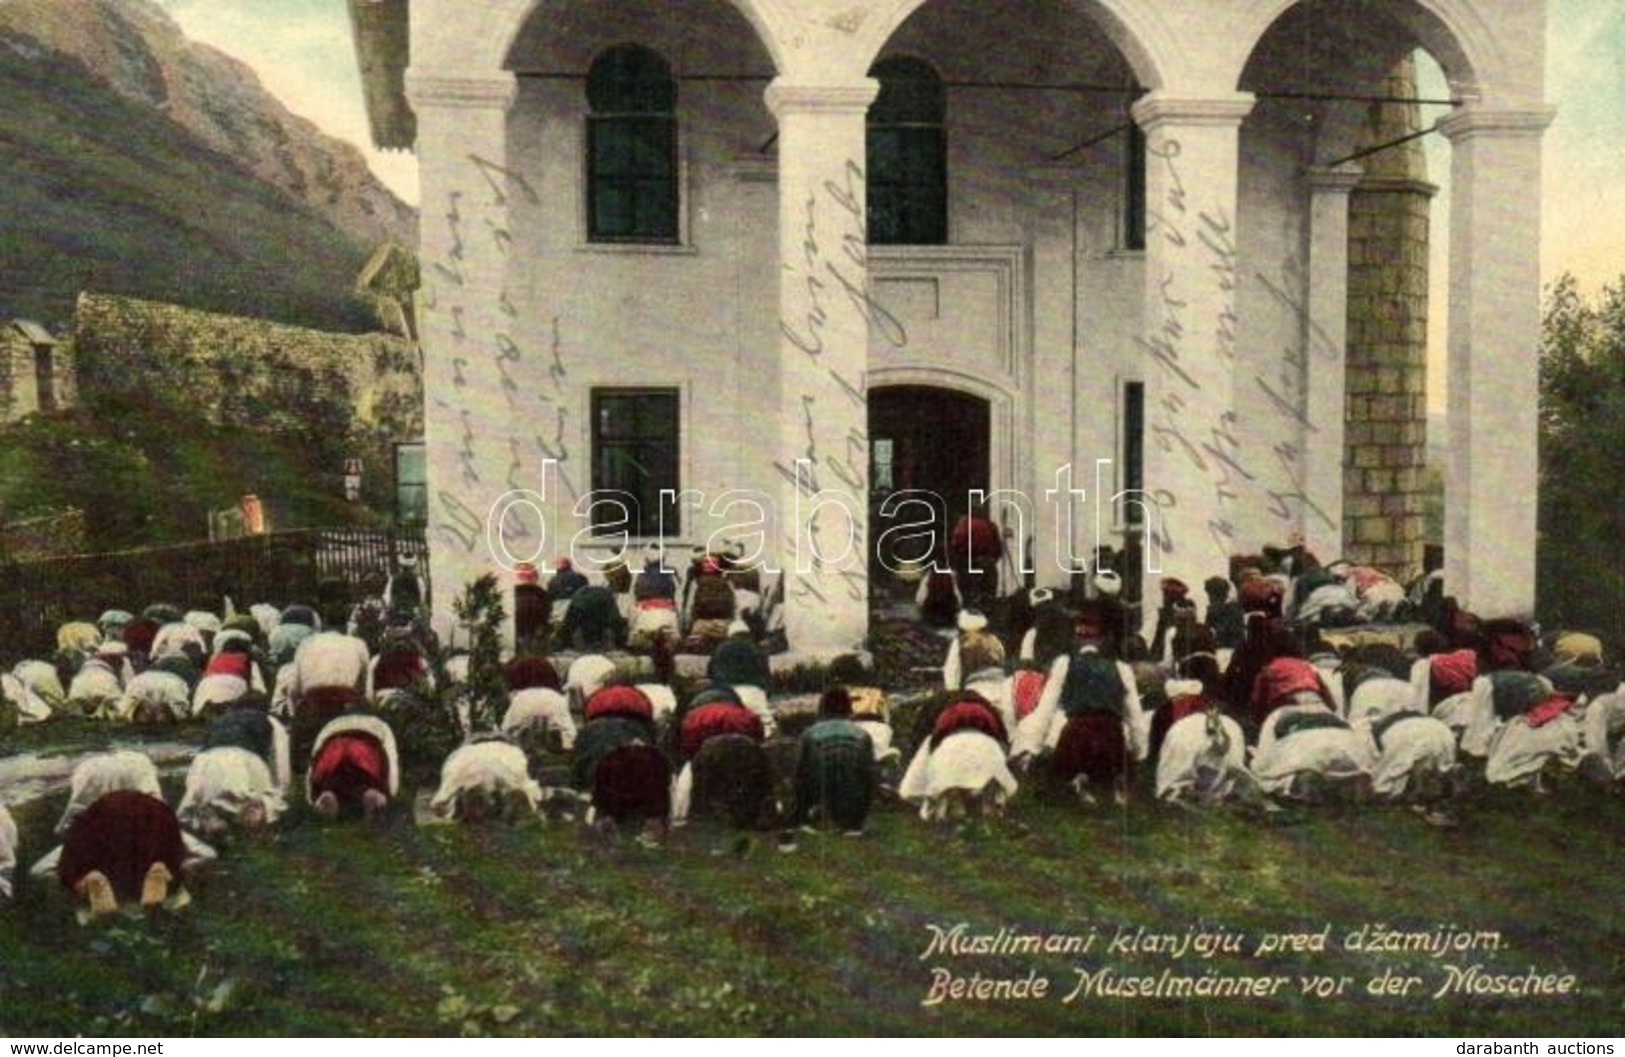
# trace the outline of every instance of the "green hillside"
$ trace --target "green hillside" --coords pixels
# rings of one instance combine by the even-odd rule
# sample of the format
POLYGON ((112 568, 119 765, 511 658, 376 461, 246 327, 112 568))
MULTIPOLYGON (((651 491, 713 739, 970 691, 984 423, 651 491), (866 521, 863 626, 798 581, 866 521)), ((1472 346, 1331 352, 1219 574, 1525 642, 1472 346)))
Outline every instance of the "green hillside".
POLYGON ((339 494, 338 471, 346 450, 344 432, 302 444, 253 430, 185 424, 185 409, 162 401, 144 412, 113 417, 80 409, 31 418, 0 430, 0 509, 6 521, 22 520, 75 507, 87 512, 87 542, 92 552, 185 542, 207 537, 208 511, 235 505, 241 494, 253 492, 265 497, 272 527, 373 526, 387 520, 388 496, 381 478, 359 504, 346 503, 339 494))
POLYGON ((17 41, 0 39, 0 184, 5 189, 0 215, 0 317, 27 317, 51 324, 67 323, 80 290, 125 294, 218 311, 271 318, 327 329, 360 330, 369 326, 369 309, 352 294, 354 279, 370 248, 353 242, 278 191, 258 182, 230 159, 198 146, 191 135, 158 112, 113 93, 73 61, 17 41))

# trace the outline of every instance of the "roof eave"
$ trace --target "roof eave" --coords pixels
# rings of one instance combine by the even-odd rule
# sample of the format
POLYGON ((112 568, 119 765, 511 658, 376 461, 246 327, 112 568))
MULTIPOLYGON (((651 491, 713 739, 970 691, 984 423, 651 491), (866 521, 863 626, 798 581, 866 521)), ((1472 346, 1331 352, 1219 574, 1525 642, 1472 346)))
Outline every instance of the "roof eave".
POLYGON ((348 0, 352 31, 372 139, 379 150, 410 150, 415 146, 416 120, 405 93, 404 74, 410 62, 410 25, 409 0, 348 0))

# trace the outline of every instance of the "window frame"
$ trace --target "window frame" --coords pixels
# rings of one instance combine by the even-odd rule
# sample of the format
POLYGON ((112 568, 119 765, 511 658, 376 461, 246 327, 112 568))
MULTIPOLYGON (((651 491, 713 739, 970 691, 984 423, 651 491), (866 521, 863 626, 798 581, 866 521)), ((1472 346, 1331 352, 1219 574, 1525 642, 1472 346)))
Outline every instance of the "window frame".
MULTIPOLYGON (((670 481, 654 480, 648 489, 656 498, 656 510, 646 516, 640 504, 631 522, 619 533, 636 540, 668 540, 680 537, 684 527, 682 495, 684 474, 685 394, 680 385, 592 385, 587 390, 587 439, 589 454, 589 496, 614 494, 640 500, 637 494, 606 479, 603 461, 607 450, 613 447, 650 447, 666 452, 671 476, 670 481), (606 441, 601 430, 600 411, 604 401, 619 399, 643 399, 656 397, 669 401, 669 432, 606 441), (672 500, 669 504, 660 502, 669 492, 672 500)), ((597 517, 598 504, 583 512, 589 533, 595 538, 609 538, 601 531, 605 523, 597 517)))
POLYGON ((866 239, 869 245, 902 246, 944 246, 950 244, 950 207, 947 84, 934 65, 914 55, 899 54, 881 57, 870 67, 869 76, 881 82, 881 95, 886 92, 885 66, 889 64, 910 66, 928 73, 940 104, 938 110, 928 118, 918 115, 905 116, 897 120, 875 121, 875 108, 882 100, 878 94, 865 120, 866 182, 866 239), (926 181, 899 179, 878 183, 873 144, 877 133, 898 135, 900 142, 899 156, 907 159, 901 169, 920 166, 922 157, 911 154, 925 138, 922 133, 935 134, 925 165, 935 168, 929 190, 934 201, 926 230, 923 226, 911 227, 899 234, 907 237, 877 237, 875 221, 876 202, 893 194, 909 199, 908 189, 926 187, 926 181), (883 189, 888 194, 876 194, 883 189))
POLYGON ((392 457, 394 518, 398 526, 425 526, 428 522, 428 461, 425 441, 404 441, 393 444, 392 457), (403 455, 415 450, 422 464, 422 480, 414 483, 403 482, 402 472, 403 455), (422 512, 421 520, 407 517, 407 504, 402 502, 403 489, 414 487, 421 490, 421 499, 416 508, 422 512))
MULTIPOLYGON (((582 229, 584 244, 593 249, 622 247, 663 248, 682 247, 686 241, 684 140, 679 95, 680 81, 669 59, 663 53, 638 42, 626 42, 606 48, 595 55, 584 79, 582 97, 585 108, 581 125, 582 229), (657 60, 669 81, 670 110, 600 110, 593 104, 594 74, 616 52, 639 51, 657 60), (602 182, 657 184, 668 194, 669 230, 620 232, 600 230, 598 208, 602 182), (659 176, 601 173, 596 148, 606 130, 631 124, 652 125, 657 123, 666 129, 666 172, 659 176)), ((633 205, 635 223, 637 198, 633 205)))
POLYGON ((1133 377, 1118 377, 1116 387, 1117 407, 1115 481, 1111 519, 1114 533, 1123 534, 1141 533, 1145 528, 1144 507, 1115 496, 1136 488, 1149 497, 1150 493, 1145 482, 1146 428, 1146 384, 1142 379, 1133 377), (1139 428, 1137 437, 1132 432, 1137 418, 1139 428))
POLYGON ((1122 196, 1118 217, 1119 228, 1118 251, 1127 254, 1141 254, 1145 252, 1148 227, 1147 155, 1147 141, 1143 130, 1131 118, 1123 135, 1121 191, 1122 196))

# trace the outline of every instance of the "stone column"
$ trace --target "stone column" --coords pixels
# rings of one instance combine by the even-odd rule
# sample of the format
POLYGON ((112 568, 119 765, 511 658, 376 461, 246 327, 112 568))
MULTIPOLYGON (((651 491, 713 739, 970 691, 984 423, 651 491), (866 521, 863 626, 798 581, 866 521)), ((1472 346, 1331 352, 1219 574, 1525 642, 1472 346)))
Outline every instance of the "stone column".
MULTIPOLYGON (((1362 159, 1364 174, 1349 199, 1347 391, 1348 434, 1344 481, 1346 507, 1343 556, 1408 580, 1421 572, 1424 526, 1427 410, 1427 366, 1431 200, 1437 188, 1428 181, 1427 160, 1420 139, 1394 142, 1422 130, 1420 106, 1411 102, 1369 102, 1357 146, 1374 152, 1362 159)), ((1383 93, 1395 99, 1416 96, 1416 78, 1411 59, 1398 61, 1383 83, 1383 93)))
POLYGON ((1359 168, 1347 165, 1333 169, 1311 169, 1306 176, 1310 196, 1309 235, 1308 317, 1305 321, 1306 417, 1311 426, 1305 431, 1303 468, 1306 496, 1303 531, 1307 548, 1327 562, 1344 551, 1345 398, 1349 276, 1349 194, 1362 176, 1359 168))
POLYGON ((775 531, 778 539, 778 565, 784 575, 784 624, 792 652, 820 656, 856 649, 867 635, 869 594, 867 548, 869 452, 865 387, 870 325, 885 326, 888 318, 870 297, 866 245, 866 114, 879 86, 867 78, 860 83, 807 85, 774 81, 766 91, 766 103, 778 119, 780 292, 779 405, 773 418, 759 424, 764 451, 780 483, 775 531))
POLYGON ((1147 229, 1144 334, 1137 340, 1145 356, 1146 414, 1145 487, 1159 505, 1150 515, 1144 621, 1150 625, 1160 592, 1154 570, 1196 586, 1209 576, 1227 570, 1229 557, 1244 545, 1236 538, 1235 511, 1249 458, 1263 454, 1242 452, 1233 401, 1236 334, 1238 131, 1254 100, 1249 93, 1198 99, 1167 98, 1160 91, 1141 99, 1131 111, 1147 138, 1147 229))
POLYGON ((1446 485, 1446 590, 1482 618, 1530 613, 1534 608, 1537 531, 1538 354, 1540 343, 1540 230, 1541 136, 1555 114, 1552 108, 1492 109, 1470 104, 1440 120, 1439 129, 1452 143, 1452 204, 1450 252, 1449 421, 1451 436, 1446 485))
MULTIPOLYGON (((515 454, 492 427, 515 416, 519 391, 529 385, 518 376, 523 356, 505 298, 506 259, 512 237, 508 224, 508 198, 529 190, 506 173, 506 118, 517 87, 512 73, 446 76, 414 69, 407 76, 408 95, 416 114, 421 191, 420 250, 423 286, 420 304, 428 491, 428 533, 434 624, 444 638, 453 627, 452 603, 470 581, 486 573, 497 573, 504 592, 511 583, 503 567, 514 562, 491 552, 486 521, 492 508, 515 486, 540 490, 539 466, 529 474, 512 470, 515 454)), ((537 546, 538 518, 532 515, 526 540, 520 530, 508 534, 507 547, 521 561, 537 546)))
POLYGON ((1350 199, 1349 329, 1347 385, 1348 431, 1344 484, 1346 501, 1344 557, 1383 569, 1404 582, 1420 574, 1424 525, 1427 407, 1427 343, 1429 284, 1430 203, 1436 186, 1416 177, 1366 174, 1350 199))

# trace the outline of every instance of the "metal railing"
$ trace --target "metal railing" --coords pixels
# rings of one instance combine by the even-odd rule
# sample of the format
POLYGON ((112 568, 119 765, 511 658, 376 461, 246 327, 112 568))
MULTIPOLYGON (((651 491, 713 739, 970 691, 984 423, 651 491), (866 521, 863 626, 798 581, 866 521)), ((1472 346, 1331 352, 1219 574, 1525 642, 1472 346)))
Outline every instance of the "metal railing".
POLYGON ((360 599, 381 592, 386 578, 404 555, 428 581, 427 551, 421 530, 313 529, 108 553, 0 563, 0 652, 8 657, 48 655, 54 649, 56 628, 70 620, 95 620, 104 610, 116 608, 138 613, 153 602, 220 613, 228 596, 240 610, 260 601, 282 606, 296 601, 316 606, 325 614, 341 615, 360 599))

